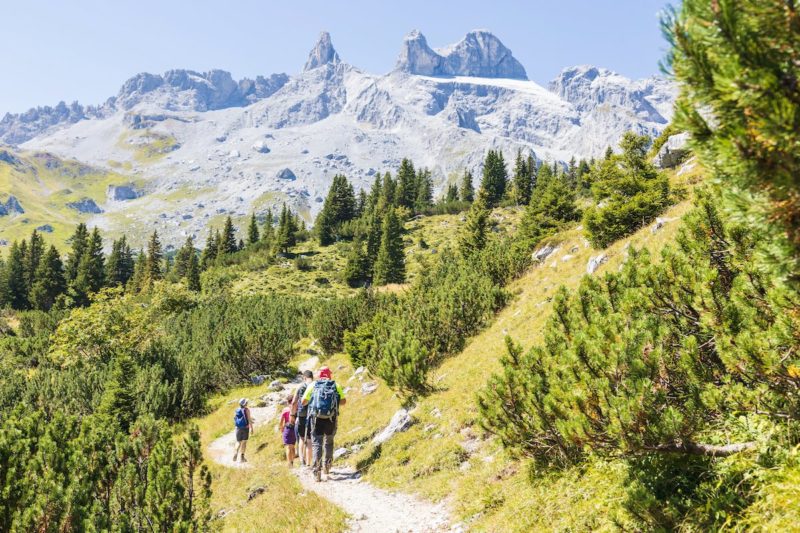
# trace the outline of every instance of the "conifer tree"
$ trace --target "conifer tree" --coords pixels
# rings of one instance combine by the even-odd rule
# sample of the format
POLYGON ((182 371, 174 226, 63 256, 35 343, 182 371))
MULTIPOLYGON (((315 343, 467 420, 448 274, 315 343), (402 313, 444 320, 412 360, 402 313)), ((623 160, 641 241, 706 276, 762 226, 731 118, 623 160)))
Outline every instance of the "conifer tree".
POLYGON ((384 175, 382 185, 379 192, 381 193, 377 208, 381 217, 390 207, 397 205, 397 181, 393 179, 390 173, 386 172, 384 175))
POLYGON ((530 202, 531 192, 533 188, 532 176, 535 170, 529 166, 532 161, 531 157, 523 159, 521 150, 518 150, 515 162, 513 178, 513 200, 516 205, 526 205, 530 202))
POLYGON ((162 267, 163 253, 161 244, 156 230, 154 231, 148 243, 147 254, 145 269, 144 282, 149 286, 155 282, 163 279, 163 271, 162 267))
POLYGON ((468 257, 481 250, 486 246, 486 235, 489 211, 486 206, 485 192, 481 189, 477 198, 473 203, 467 215, 466 222, 459 239, 459 250, 464 257, 468 257))
POLYGON ((389 209, 383 220, 381 242, 374 267, 374 282, 378 285, 384 285, 390 283, 403 283, 405 279, 405 262, 401 224, 394 209, 389 209))
POLYGON ((316 228, 320 244, 324 246, 333 243, 338 236, 338 230, 342 224, 353 219, 356 213, 356 203, 353 188, 344 175, 337 174, 333 179, 332 183, 316 222, 316 228))
POLYGON ((196 253, 192 253, 189 259, 188 267, 185 276, 185 280, 188 288, 193 291, 198 292, 201 290, 200 270, 199 261, 196 253))
POLYGON ((376 173, 375 178, 369 192, 367 201, 366 212, 361 215, 371 214, 375 212, 382 197, 382 178, 380 173, 376 173))
POLYGON ((205 246, 202 253, 201 260, 201 266, 202 270, 206 270, 213 265, 217 257, 217 253, 219 246, 219 234, 212 229, 210 229, 207 237, 205 246))
POLYGON ((354 215, 354 218, 358 218, 362 216, 365 212, 367 208, 368 200, 368 195, 366 191, 362 188, 359 192, 358 198, 356 203, 356 207, 354 215))
POLYGON ((433 193, 433 183, 430 170, 426 168, 418 171, 416 183, 416 192, 414 204, 414 208, 415 212, 420 213, 432 205, 433 193))
POLYGON ((94 293, 99 291, 105 284, 105 257, 103 251, 103 243, 99 230, 96 226, 91 234, 86 252, 88 259, 89 290, 94 293))
POLYGON ((254 212, 251 217, 248 229, 247 241, 247 245, 251 246, 259 242, 260 238, 260 234, 256 217, 254 212))
POLYGON ((197 255, 195 250, 193 237, 189 236, 182 247, 177 252, 175 255, 175 261, 172 273, 173 279, 180 280, 186 277, 190 267, 191 259, 197 255))
POLYGON ((128 291, 135 292, 141 291, 145 287, 147 275, 147 255, 143 249, 139 249, 135 260, 133 274, 128 283, 128 291))
POLYGON ((484 162, 483 173, 481 188, 486 191, 486 197, 487 207, 495 207, 501 202, 505 195, 508 181, 507 172, 502 152, 489 150, 484 162))
POLYGON ((89 236, 87 226, 83 223, 79 223, 75 231, 70 239, 71 243, 71 250, 68 256, 66 264, 66 278, 68 283, 72 281, 76 278, 78 271, 78 267, 84 252, 88 244, 88 240, 89 236))
POLYGON ((449 184, 444 199, 444 203, 450 203, 458 201, 459 199, 458 187, 454 184, 449 184))
POLYGON ((377 258, 381 243, 382 229, 382 219, 376 213, 371 215, 370 219, 368 221, 366 244, 367 270, 370 278, 373 271, 375 262, 377 258))
POLYGON ((295 225, 294 218, 291 212, 284 203, 282 207, 275 239, 275 248, 278 253, 288 253, 288 249, 296 244, 295 235, 295 225))
POLYGON ((264 224, 262 228, 261 235, 261 241, 268 244, 271 243, 274 238, 273 215, 272 210, 268 208, 265 218, 264 224))
POLYGON ((462 202, 472 202, 474 199, 474 194, 473 175, 469 170, 465 169, 461 184, 459 191, 459 197, 462 202))
POLYGON ((412 162, 405 157, 401 162, 398 172, 397 181, 396 197, 394 203, 395 206, 400 206, 405 207, 410 210, 413 210, 417 194, 417 185, 416 173, 412 162))
POLYGON ((48 250, 42 258, 35 274, 35 280, 32 286, 30 294, 30 303, 33 308, 44 311, 49 311, 55 303, 58 296, 64 293, 66 289, 66 283, 64 278, 63 265, 61 259, 55 246, 51 245, 48 250))
POLYGON ((45 248, 42 236, 38 231, 33 229, 24 259, 24 266, 26 274, 26 290, 29 291, 35 282, 36 271, 38 270, 39 264, 45 252, 45 248))
POLYGON ((232 219, 229 215, 225 221, 218 247, 217 256, 219 257, 235 253, 238 249, 236 237, 236 231, 232 223, 232 219))
MULTIPOLYGON (((580 213, 576 206, 576 200, 575 191, 566 184, 563 176, 552 176, 549 171, 541 172, 535 193, 526 209, 520 224, 520 236, 527 241, 529 245, 535 245, 539 240, 556 232, 566 223, 578 220, 580 213)), ((543 169, 548 167, 543 165, 543 169)))
POLYGON ((15 240, 11 247, 8 258, 5 275, 7 284, 6 291, 9 304, 13 309, 20 310, 28 309, 28 295, 26 290, 25 251, 27 247, 23 247, 15 240))
POLYGON ((348 255, 344 272, 344 278, 350 287, 358 287, 369 279, 369 259, 367 256, 363 240, 358 236, 352 243, 351 249, 348 255))
POLYGON ((134 262, 131 249, 127 242, 127 238, 123 235, 120 239, 114 240, 112 244, 112 250, 106 261, 106 274, 105 272, 106 283, 110 286, 125 286, 133 274, 134 262))

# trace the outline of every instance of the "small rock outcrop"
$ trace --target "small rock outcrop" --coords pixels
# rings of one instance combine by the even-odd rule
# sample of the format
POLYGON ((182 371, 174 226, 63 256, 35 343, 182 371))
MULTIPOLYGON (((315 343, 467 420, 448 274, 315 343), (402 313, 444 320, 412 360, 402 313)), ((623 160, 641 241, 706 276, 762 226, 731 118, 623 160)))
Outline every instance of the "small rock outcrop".
POLYGON ((67 207, 77 210, 81 213, 88 214, 98 214, 103 213, 103 210, 98 206, 94 200, 90 198, 85 197, 77 201, 67 203, 67 207))
POLYGON ((117 186, 113 185, 109 185, 106 192, 107 198, 112 201, 123 201, 136 199, 142 194, 133 187, 129 185, 121 185, 117 186))
POLYGON ((9 164, 15 166, 19 164, 19 159, 10 152, 6 150, 0 150, 0 162, 4 162, 9 164))
POLYGON ((536 250, 532 255, 532 261, 540 263, 544 261, 552 254, 558 249, 552 245, 546 245, 536 250))
POLYGON ((304 67, 304 72, 314 69, 327 64, 338 64, 340 59, 332 44, 331 37, 327 31, 322 31, 314 47, 310 52, 306 63, 304 67))
POLYGON ((13 195, 9 195, 9 196, 4 204, 0 204, 0 215, 19 214, 24 214, 25 211, 19 202, 17 198, 13 195))
POLYGON ((372 443, 377 445, 382 444, 391 438, 394 434, 406 431, 413 423, 413 419, 407 409, 402 408, 394 414, 387 427, 380 432, 373 438, 372 443))
POLYGON ((511 51, 495 36, 491 32, 484 30, 471 31, 458 43, 442 49, 434 51, 429 47, 425 38, 419 31, 415 30, 406 36, 396 67, 399 70, 413 74, 433 76, 470 76, 490 78, 506 78, 528 80, 525 69, 513 56, 511 51))
POLYGON ((297 179, 296 175, 288 168, 285 168, 277 173, 276 177, 281 180, 293 181, 297 179))
POLYGON ((671 168, 675 167, 685 160, 689 156, 690 152, 688 144, 689 134, 685 132, 670 136, 659 150, 655 158, 655 164, 661 168, 671 168))
POLYGON ((265 141, 257 141, 252 145, 252 149, 257 152, 260 153, 265 154, 270 153, 270 149, 265 141))
POLYGON ((50 224, 45 224, 37 227, 36 230, 40 232, 47 233, 53 233, 54 229, 50 224))
POLYGON ((608 261, 608 256, 604 253, 599 254, 599 255, 591 257, 587 265, 587 274, 593 274, 600 266, 608 261))

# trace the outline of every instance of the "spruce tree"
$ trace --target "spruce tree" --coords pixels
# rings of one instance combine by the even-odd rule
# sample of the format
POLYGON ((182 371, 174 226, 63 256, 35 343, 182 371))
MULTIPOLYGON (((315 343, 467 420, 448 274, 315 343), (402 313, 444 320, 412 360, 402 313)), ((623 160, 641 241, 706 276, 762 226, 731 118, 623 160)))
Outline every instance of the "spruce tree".
POLYGON ((197 255, 195 250, 193 237, 189 236, 182 247, 179 249, 175 255, 175 261, 172 273, 173 280, 180 280, 186 277, 189 270, 192 259, 191 258, 197 255))
POLYGON ((377 210, 381 217, 385 214, 386 210, 393 206, 397 205, 397 181, 393 179, 390 173, 386 172, 384 175, 382 184, 380 190, 380 198, 378 202, 377 210))
POLYGON ((217 253, 219 245, 218 233, 211 229, 209 231, 201 258, 201 266, 202 270, 206 270, 213 265, 217 257, 217 253))
POLYGON ((513 200, 516 205, 527 205, 530 201, 531 192, 533 187, 532 180, 533 170, 529 165, 531 161, 530 157, 526 159, 522 157, 521 150, 518 150, 515 162, 513 178, 513 200))
POLYGON ((161 244, 156 230, 154 231, 148 243, 147 254, 145 268, 144 282, 149 286, 155 282, 163 279, 163 271, 162 267, 163 253, 161 244))
POLYGON ((459 250, 464 257, 469 257, 483 249, 486 244, 487 234, 486 236, 489 213, 486 204, 485 193, 482 189, 473 203, 467 215, 466 222, 459 238, 459 250))
POLYGON ((247 246, 251 246, 259 242, 260 238, 260 234, 256 217, 254 212, 251 216, 250 222, 248 228, 247 242, 247 246))
POLYGON ((199 261, 196 253, 192 253, 189 259, 189 262, 187 270, 185 274, 185 280, 188 288, 193 291, 198 292, 201 290, 200 270, 199 261))
POLYGON ((416 213, 421 213, 423 212, 432 205, 433 193, 433 183, 430 170, 426 168, 418 171, 416 183, 416 195, 414 205, 414 209, 416 213))
POLYGON ((273 214, 271 209, 268 209, 265 218, 264 224, 261 233, 261 241, 267 244, 267 245, 271 244, 273 239, 274 239, 273 214))
POLYGON ((62 261, 55 246, 51 245, 48 250, 42 258, 37 269, 35 276, 35 281, 32 286, 30 294, 30 303, 33 308, 44 311, 49 311, 55 303, 58 296, 64 293, 66 289, 66 284, 64 276, 62 261))
POLYGON ((355 238, 351 246, 351 249, 348 255, 344 272, 344 278, 347 284, 351 287, 357 287, 361 285, 369 279, 369 259, 367 256, 363 240, 360 238, 355 238))
POLYGON ((65 266, 66 270, 66 278, 69 283, 76 278, 79 264, 88 243, 89 236, 87 226, 83 223, 79 223, 75 231, 70 239, 71 243, 71 250, 68 256, 67 261, 65 266))
POLYGON ((134 292, 140 291, 146 286, 147 270, 147 255, 142 248, 138 252, 135 260, 133 274, 128 283, 127 290, 134 292))
POLYGON ((413 211, 417 193, 417 185, 416 173, 412 162, 405 157, 401 162, 400 168, 398 170, 396 196, 394 205, 404 207, 413 211))
POLYGON ((481 188, 485 190, 487 207, 495 207, 502 201, 506 193, 508 179, 502 152, 489 150, 484 162, 483 173, 481 188))
POLYGON ((368 222, 366 244, 366 254, 369 276, 371 277, 381 244, 382 228, 382 220, 377 213, 370 216, 368 222))
POLYGON ((96 226, 92 231, 85 254, 88 256, 88 276, 89 290, 93 293, 97 292, 105 286, 106 280, 105 275, 106 271, 105 266, 105 257, 103 251, 103 243, 99 230, 96 226))
POLYGON ((29 292, 35 281, 35 277, 41 260, 45 252, 45 248, 42 236, 38 231, 33 229, 24 259, 24 264, 26 275, 26 290, 29 292))
POLYGON ((465 169, 464 174, 462 178, 461 185, 459 191, 459 197, 462 202, 472 202, 474 199, 474 194, 473 175, 469 170, 465 169))
POLYGON ((374 267, 374 282, 378 285, 384 285, 390 283, 405 283, 405 261, 402 234, 402 226, 394 209, 389 209, 383 220, 381 242, 374 267))
POLYGON ((6 267, 6 291, 9 304, 13 309, 20 310, 28 309, 28 296, 26 288, 25 255, 24 256, 26 247, 21 247, 17 241, 14 241, 10 250, 6 267))
POLYGON ((229 215, 225 221, 220 241, 218 243, 218 247, 217 256, 219 257, 235 253, 238 249, 236 237, 236 231, 232 223, 232 219, 229 215))
POLYGON ((444 203, 450 203, 457 202, 459 199, 458 187, 454 183, 447 186, 447 191, 444 198, 444 203))
POLYGON ((538 182, 536 191, 526 209, 520 224, 519 234, 528 244, 532 246, 542 239, 555 233, 561 229, 565 223, 576 221, 580 218, 580 213, 576 205, 576 198, 575 191, 564 180, 564 176, 553 176, 546 170, 538 182))

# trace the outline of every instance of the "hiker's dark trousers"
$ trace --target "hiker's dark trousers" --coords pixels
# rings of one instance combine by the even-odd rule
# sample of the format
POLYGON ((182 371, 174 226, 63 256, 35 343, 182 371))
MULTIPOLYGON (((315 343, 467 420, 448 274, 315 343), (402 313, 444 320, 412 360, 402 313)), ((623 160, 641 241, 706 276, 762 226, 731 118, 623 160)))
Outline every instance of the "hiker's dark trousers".
POLYGON ((333 459, 334 441, 334 436, 336 432, 336 419, 321 419, 313 416, 311 433, 312 439, 313 472, 318 472, 324 467, 327 472, 333 459), (324 459, 322 457, 324 448, 324 459))

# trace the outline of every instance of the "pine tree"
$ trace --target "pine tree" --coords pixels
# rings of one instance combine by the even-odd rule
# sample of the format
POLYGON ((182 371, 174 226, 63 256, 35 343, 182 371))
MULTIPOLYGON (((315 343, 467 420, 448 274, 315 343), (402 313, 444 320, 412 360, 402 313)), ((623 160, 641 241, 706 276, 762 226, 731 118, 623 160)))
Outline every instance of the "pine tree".
POLYGON ((381 217, 391 207, 396 205, 397 201, 397 182, 392 177, 390 173, 387 171, 384 175, 382 185, 380 191, 381 195, 376 209, 381 217))
POLYGON ((513 178, 513 200, 516 205, 526 205, 530 202, 531 192, 533 188, 532 178, 534 170, 529 165, 532 161, 531 157, 523 159, 521 150, 518 150, 515 162, 513 178))
POLYGON ((212 266, 216 260, 219 243, 218 233, 211 229, 209 231, 201 258, 201 266, 202 270, 206 270, 212 266))
POLYGON ((163 253, 160 241, 156 230, 154 231, 148 243, 147 254, 145 266, 144 282, 150 287, 155 282, 163 279, 163 271, 162 267, 163 253))
POLYGON ((8 261, 6 265, 6 291, 9 303, 13 309, 20 310, 28 309, 28 295, 26 289, 25 254, 25 250, 27 246, 23 247, 15 240, 9 252, 8 261))
POLYGON ((189 236, 182 247, 177 252, 175 255, 175 261, 172 273, 172 278, 177 281, 186 277, 190 267, 191 259, 197 255, 195 250, 193 237, 189 236))
POLYGON ((344 278, 350 287, 357 287, 361 285, 369 279, 369 259, 367 256, 363 240, 357 237, 353 242, 350 251, 348 255, 344 272, 344 278))
POLYGON ((430 171, 426 168, 418 171, 416 183, 416 195, 414 205, 414 209, 416 213, 421 213, 423 212, 432 205, 433 193, 433 183, 430 171))
POLYGON ((560 230, 566 223, 575 221, 580 218, 580 213, 576 206, 576 197, 574 189, 570 188, 564 180, 564 176, 552 176, 549 171, 541 172, 536 191, 526 209, 520 224, 519 234, 530 246, 534 245, 543 238, 553 234, 560 230))
POLYGON ((189 259, 189 264, 185 276, 185 280, 188 288, 193 291, 198 292, 201 290, 200 270, 199 261, 196 253, 192 253, 189 259))
POLYGON ((382 196, 382 178, 380 173, 376 173, 375 178, 369 192, 367 201, 366 212, 362 214, 362 216, 374 213, 377 208, 382 196))
POLYGON ((374 269, 374 265, 377 258, 381 243, 382 229, 382 219, 377 214, 373 214, 368 221, 366 244, 366 256, 367 260, 369 277, 372 277, 372 273, 374 269))
POLYGON ((474 196, 473 175, 469 170, 465 169, 461 184, 459 191, 460 200, 464 202, 471 202, 474 200, 474 196))
POLYGON ((41 235, 35 228, 32 232, 24 259, 24 266, 26 274, 26 292, 29 292, 35 281, 37 271, 41 260, 45 252, 45 246, 41 235))
POLYGON ((238 249, 236 237, 236 231, 233 225, 232 219, 229 215, 225 221, 220 241, 218 243, 218 247, 217 256, 220 257, 235 253, 238 249))
POLYGON ((251 217, 248 229, 247 241, 247 245, 250 246, 254 245, 259 242, 260 238, 260 234, 256 217, 254 212, 251 217))
POLYGON ((354 214, 354 218, 358 218, 362 216, 366 211, 369 199, 366 191, 362 188, 359 192, 358 199, 356 203, 356 209, 354 214))
POLYGON ((52 244, 40 262, 35 275, 35 280, 32 286, 30 294, 30 303, 33 308, 44 311, 49 311, 56 301, 57 297, 65 292, 66 286, 63 269, 63 264, 56 248, 52 244))
POLYGON ((484 162, 483 173, 481 188, 485 190, 487 207, 495 207, 501 202, 505 195, 508 181, 507 172, 502 152, 489 150, 484 162))
POLYGON ((316 222, 316 228, 320 244, 324 246, 333 243, 338 237, 338 231, 342 224, 353 219, 356 213, 356 203, 353 188, 344 175, 337 175, 333 179, 332 183, 316 222))
POLYGON ((88 244, 88 240, 89 236, 87 226, 83 223, 79 223, 75 231, 70 239, 71 243, 71 251, 68 255, 66 266, 66 278, 68 283, 73 281, 77 275, 78 267, 84 252, 88 244))
POLYGON ((394 205, 404 207, 413 211, 417 194, 416 179, 416 173, 412 162, 405 157, 401 162, 398 172, 396 195, 394 205))
POLYGON ((98 228, 96 226, 92 231, 85 254, 88 256, 88 260, 89 290, 93 293, 97 292, 106 284, 105 271, 105 257, 103 251, 103 242, 98 228))
POLYGON ((378 285, 384 285, 390 283, 405 283, 405 261, 402 234, 402 228, 398 217, 394 209, 390 209, 383 220, 381 242, 374 267, 374 282, 378 285))
POLYGON ((119 239, 115 240, 112 244, 112 250, 106 261, 106 274, 105 272, 106 283, 110 286, 125 286, 133 274, 134 264, 131 250, 124 235, 119 239))
POLYGON ((271 244, 274 237, 274 230, 273 223, 274 223, 272 210, 268 208, 264 223, 261 233, 261 241, 268 244, 271 244))
POLYGON ((135 260, 133 274, 128 283, 127 291, 135 292, 141 291, 146 286, 147 272, 147 255, 142 248, 138 252, 135 260))
POLYGON ((454 184, 448 185, 446 194, 444 198, 444 203, 450 203, 457 202, 459 199, 458 187, 454 184))
POLYGON ((469 210, 464 228, 462 230, 459 240, 459 250, 464 257, 468 257, 481 250, 486 246, 486 236, 489 211, 486 206, 485 191, 481 190, 469 210))
POLYGON ((284 203, 282 207, 275 239, 275 249, 278 253, 287 254, 289 248, 295 245, 294 228, 294 218, 291 212, 284 203))

